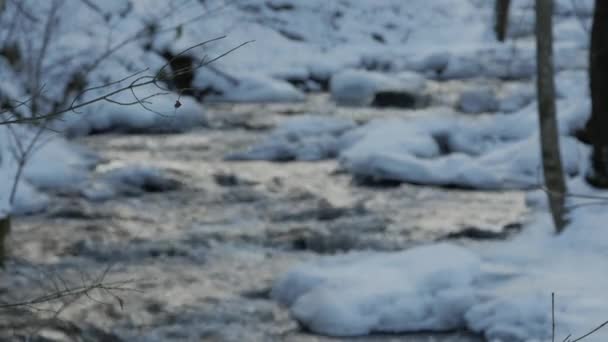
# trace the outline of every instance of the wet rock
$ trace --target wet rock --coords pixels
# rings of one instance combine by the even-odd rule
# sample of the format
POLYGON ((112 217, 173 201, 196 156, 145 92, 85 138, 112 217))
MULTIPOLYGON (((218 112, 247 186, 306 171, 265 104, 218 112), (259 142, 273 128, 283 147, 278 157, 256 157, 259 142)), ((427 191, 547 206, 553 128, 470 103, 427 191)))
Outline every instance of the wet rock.
POLYGON ((249 186, 257 184, 257 182, 244 179, 232 173, 226 173, 221 172, 213 174, 213 178, 218 185, 226 187, 243 186, 249 186))
POLYGON ((114 169, 101 174, 96 179, 92 181, 81 191, 81 195, 88 199, 101 201, 110 199, 120 195, 133 196, 139 196, 147 192, 165 192, 177 190, 181 187, 182 183, 176 179, 170 176, 163 170, 154 167, 150 167, 133 165, 114 169))
POLYGON ((274 11, 291 11, 295 9, 294 5, 288 2, 282 1, 278 1, 274 0, 276 1, 267 1, 266 4, 267 7, 274 11))
POLYGON ((392 91, 381 91, 376 93, 373 100, 371 104, 373 107, 377 107, 381 108, 386 107, 413 108, 416 106, 417 98, 413 95, 409 93, 404 92, 392 91))
POLYGON ((254 289, 242 292, 240 295, 245 298, 249 299, 258 300, 258 299, 269 300, 270 298, 271 289, 272 288, 268 287, 266 288, 258 289, 254 289))
POLYGON ((461 239, 484 240, 490 240, 505 239, 522 230, 522 223, 511 223, 506 225, 499 231, 495 231, 473 227, 467 227, 459 231, 448 234, 442 239, 461 239))
POLYGON ((339 218, 325 225, 303 226, 293 227, 287 230, 277 231, 269 231, 266 240, 270 246, 281 247, 295 250, 310 251, 324 254, 342 252, 353 250, 375 248, 381 250, 392 249, 392 244, 383 244, 381 240, 377 239, 386 229, 388 223, 385 219, 373 214, 367 214, 365 215, 339 218))

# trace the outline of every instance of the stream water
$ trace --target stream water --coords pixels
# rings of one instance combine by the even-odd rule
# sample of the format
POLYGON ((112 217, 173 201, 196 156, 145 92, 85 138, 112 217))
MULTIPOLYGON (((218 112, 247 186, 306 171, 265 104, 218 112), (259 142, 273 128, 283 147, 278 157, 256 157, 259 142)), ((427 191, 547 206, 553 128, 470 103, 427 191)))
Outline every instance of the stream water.
MULTIPOLYGON (((254 105, 250 104, 212 104, 207 108, 210 127, 172 135, 129 135, 107 134, 79 138, 78 142, 98 152, 106 160, 96 171, 133 164, 153 166, 164 170, 182 185, 175 191, 121 196, 102 202, 93 202, 74 196, 59 194, 47 214, 15 219, 11 243, 15 260, 27 260, 36 265, 15 274, 18 262, 11 266, 14 278, 4 291, 32 289, 39 285, 30 279, 40 277, 41 270, 57 269, 68 281, 98 274, 111 265, 106 280, 135 280, 130 286, 138 291, 119 292, 121 301, 106 293, 94 294, 92 299, 84 297, 63 309, 59 317, 77 324, 82 334, 91 334, 91 340, 159 341, 336 341, 308 333, 289 317, 288 311, 268 298, 273 280, 294 265, 324 255, 353 250, 396 250, 445 238, 450 234, 473 228, 490 232, 500 232, 506 227, 516 227, 525 211, 523 193, 516 191, 497 192, 448 189, 409 185, 374 187, 355 185, 349 176, 340 172, 336 161, 275 163, 223 161, 224 154, 244 148, 262 137, 276 124, 292 116, 311 112, 323 115, 347 115, 361 122, 373 117, 396 115, 403 117, 425 115, 425 111, 410 112, 372 109, 347 110, 334 108, 323 94, 299 104, 254 105)), ((464 332, 372 336, 338 341, 480 341, 480 337, 464 332)), ((35 333, 51 340, 70 340, 68 329, 55 326, 37 329, 35 333)), ((457 239, 454 243, 467 243, 465 239, 457 239)))

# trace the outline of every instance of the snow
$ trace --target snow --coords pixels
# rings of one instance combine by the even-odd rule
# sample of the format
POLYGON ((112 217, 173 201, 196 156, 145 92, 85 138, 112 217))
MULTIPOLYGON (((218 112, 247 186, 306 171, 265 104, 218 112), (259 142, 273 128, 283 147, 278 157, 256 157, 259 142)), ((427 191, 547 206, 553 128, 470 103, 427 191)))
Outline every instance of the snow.
MULTIPOLYGON (((227 159, 250 160, 316 160, 337 157, 343 168, 357 178, 375 181, 387 180, 423 184, 484 189, 529 189, 537 186, 542 179, 536 107, 535 101, 514 113, 489 115, 472 118, 463 118, 445 113, 440 109, 429 117, 414 119, 377 119, 357 128, 352 122, 323 117, 309 117, 295 118, 275 130, 264 140, 245 151, 230 154, 227 159)), ((559 100, 562 159, 566 173, 571 176, 580 175, 583 146, 570 135, 585 124, 588 102, 580 99, 573 92, 568 99, 559 100)), ((564 80, 570 79, 563 75, 564 80)))
POLYGON ((98 161, 97 157, 83 148, 75 147, 54 133, 43 133, 33 146, 32 153, 26 164, 18 184, 14 202, 10 204, 10 196, 18 168, 18 150, 15 138, 19 139, 25 147, 34 139, 36 132, 30 129, 16 126, 11 127, 13 133, 10 133, 8 126, 0 126, 0 177, 2 181, 0 187, 0 211, 19 215, 35 213, 45 210, 50 202, 49 196, 38 190, 42 189, 54 191, 67 190, 76 187, 88 177, 89 171, 98 161))
POLYGON ((206 84, 204 79, 200 81, 195 80, 193 85, 203 88, 206 86, 212 87, 214 90, 222 93, 222 95, 209 96, 209 100, 214 101, 243 102, 297 102, 305 100, 305 95, 299 90, 286 81, 281 80, 262 75, 249 74, 251 75, 240 75, 236 85, 227 84, 220 87, 216 84, 206 84))
MULTIPOLYGON (((206 122, 204 110, 201 104, 188 97, 180 97, 176 94, 162 95, 148 100, 144 107, 137 103, 129 106, 117 105, 108 105, 104 103, 94 104, 83 109, 81 113, 67 115, 61 120, 54 123, 54 128, 61 131, 70 136, 76 136, 114 131, 127 133, 131 132, 142 133, 169 133, 182 132, 192 128, 204 126, 206 122), (177 100, 180 104, 179 108, 174 107, 177 100)), ((125 102, 132 101, 127 93, 120 96, 113 99, 125 102)), ((148 88, 148 93, 144 92, 137 95, 141 98, 154 93, 148 88)))
POLYGON ((460 247, 447 244, 419 247, 397 253, 355 253, 325 258, 292 270, 276 281, 272 291, 272 297, 290 307, 292 314, 307 327, 316 332, 333 336, 355 336, 378 332, 421 331, 428 330, 450 330, 462 327, 464 311, 475 301, 472 286, 481 271, 481 260, 474 254, 460 247))
MULTIPOLYGON (((406 251, 386 253, 362 252, 325 257, 294 267, 276 280, 272 292, 273 298, 289 308, 292 315, 312 331, 333 336, 358 336, 376 332, 410 332, 424 330, 468 329, 482 334, 490 341, 549 341, 551 336, 551 293, 555 292, 556 339, 563 340, 568 334, 577 337, 592 330, 608 317, 605 289, 608 283, 603 273, 608 246, 605 225, 607 218, 605 204, 587 199, 572 199, 570 204, 595 203, 573 209, 570 214, 570 224, 561 235, 555 237, 549 216, 544 209, 534 210, 521 234, 508 241, 470 245, 466 248, 442 243, 410 248, 406 251)), ((601 192, 588 187, 581 177, 569 181, 570 192, 587 196, 606 196, 601 192)), ((602 330, 587 338, 588 341, 606 341, 608 331, 602 330)))
POLYGON ((460 96, 458 105, 458 109, 465 113, 476 114, 487 112, 493 112, 497 111, 499 107, 499 103, 493 91, 489 89, 475 89, 463 92, 460 96))

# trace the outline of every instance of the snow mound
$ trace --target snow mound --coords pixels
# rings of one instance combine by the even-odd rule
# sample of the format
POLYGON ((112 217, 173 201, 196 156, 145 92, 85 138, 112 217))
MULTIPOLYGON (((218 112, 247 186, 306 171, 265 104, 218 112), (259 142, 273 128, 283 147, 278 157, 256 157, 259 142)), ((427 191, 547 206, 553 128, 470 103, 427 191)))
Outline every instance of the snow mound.
POLYGON ((305 100, 305 95, 291 84, 285 81, 267 76, 256 74, 242 74, 237 78, 226 78, 210 72, 199 72, 193 82, 195 86, 201 89, 209 89, 216 93, 205 97, 211 101, 242 102, 299 102, 305 100))
MULTIPOLYGON (((77 115, 73 113, 66 115, 62 121, 56 122, 57 129, 64 131, 67 135, 76 136, 113 131, 127 133, 169 133, 185 131, 194 127, 205 125, 206 121, 202 105, 189 97, 180 97, 174 94, 160 96, 152 98, 145 108, 138 104, 125 106, 101 103, 86 107, 81 114, 77 115), (176 100, 179 104, 176 109, 176 100)), ((123 102, 133 102, 128 94, 122 94, 123 102)))
POLYGON ((348 106, 367 106, 373 104, 379 94, 388 92, 409 98, 411 103, 410 107, 415 107, 423 101, 423 97, 422 93, 426 85, 423 77, 412 72, 403 73, 394 77, 389 76, 378 72, 351 69, 342 71, 334 74, 330 81, 330 90, 332 98, 337 104, 348 106))
MULTIPOLYGON (((356 176, 366 179, 399 181, 420 184, 444 186, 458 186, 467 188, 486 189, 506 189, 529 188, 538 186, 541 177, 539 137, 533 136, 526 140, 513 144, 506 144, 497 148, 493 151, 480 156, 472 156, 462 153, 454 153, 434 158, 420 158, 408 152, 394 152, 378 150, 369 153, 361 152, 365 148, 350 150, 343 155, 343 162, 347 169, 356 176)), ((578 142, 574 139, 569 137, 563 137, 560 143, 565 172, 570 175, 576 175, 579 170, 578 142)))
POLYGON ((225 157, 229 160, 269 160, 274 161, 305 160, 309 161, 326 159, 335 157, 339 150, 339 137, 348 130, 353 129, 356 125, 352 120, 308 115, 304 115, 290 119, 280 125, 266 138, 261 142, 242 152, 236 152, 225 157))
POLYGON ((98 157, 90 151, 70 144, 58 135, 48 132, 43 132, 32 145, 31 154, 22 172, 13 203, 9 203, 13 186, 18 170, 18 159, 20 148, 24 149, 34 141, 37 133, 35 129, 21 125, 12 127, 6 126, 0 127, 0 180, 0 214, 8 212, 17 215, 31 214, 44 211, 50 203, 49 196, 38 190, 46 190, 55 192, 70 191, 80 186, 87 178, 91 170, 98 161, 98 157))
POLYGON ((460 96, 458 103, 458 109, 465 113, 473 114, 477 114, 487 112, 496 112, 499 108, 499 103, 494 92, 488 89, 473 89, 475 90, 464 91, 460 96))
MULTIPOLYGON (((555 324, 557 341, 571 335, 575 339, 594 329, 608 317, 605 289, 608 285, 608 281, 601 271, 608 256, 608 234, 604 226, 608 216, 605 203, 583 196, 605 196, 604 192, 589 187, 581 176, 569 181, 568 186, 571 192, 582 196, 569 199, 572 208, 569 214, 570 224, 563 233, 556 237, 549 214, 543 209, 532 214, 521 233, 510 240, 470 245, 470 250, 443 243, 414 248, 401 252, 383 253, 363 252, 323 257, 293 268, 275 281, 271 297, 289 308, 293 316, 314 332, 335 336, 356 336, 379 332, 414 332, 422 330, 439 331, 447 329, 465 329, 480 333, 489 341, 548 341, 552 338, 551 293, 555 293, 555 324)), ((606 341, 608 330, 603 329, 584 339, 596 342, 606 341)))
POLYGON ((480 273, 481 261, 477 256, 463 248, 447 244, 419 247, 398 253, 355 253, 321 259, 317 262, 301 266, 290 271, 276 282, 272 290, 272 297, 289 307, 294 317, 314 332, 335 336, 352 336, 368 334, 372 332, 435 331, 458 329, 464 326, 464 314, 475 301, 472 285, 480 273))
MULTIPOLYGON (((344 168, 358 178, 375 182, 385 180, 445 186, 445 185, 484 189, 534 188, 542 180, 538 131, 538 121, 535 102, 514 113, 506 115, 489 115, 472 118, 459 118, 447 115, 406 121, 394 120, 376 120, 345 134, 341 140, 340 161, 344 168)), ((588 101, 576 98, 558 100, 559 112, 560 144, 565 172, 571 176, 579 174, 583 147, 571 136, 583 126, 587 116, 588 101)))

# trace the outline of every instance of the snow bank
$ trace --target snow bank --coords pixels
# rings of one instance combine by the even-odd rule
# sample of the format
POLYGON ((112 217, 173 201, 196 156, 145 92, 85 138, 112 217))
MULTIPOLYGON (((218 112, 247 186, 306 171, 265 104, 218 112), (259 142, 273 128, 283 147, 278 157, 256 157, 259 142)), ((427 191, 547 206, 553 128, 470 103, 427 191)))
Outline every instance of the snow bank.
MULTIPOLYGON (((85 135, 93 133, 100 133, 112 131, 128 133, 171 133, 185 131, 194 127, 199 127, 206 124, 205 114, 202 105, 188 97, 180 97, 176 94, 171 95, 164 95, 152 98, 143 106, 139 104, 134 104, 126 106, 104 103, 97 103, 82 109, 81 113, 72 113, 65 115, 63 120, 58 121, 53 124, 55 128, 71 136, 85 135), (175 107, 177 100, 180 104, 179 109, 175 107)), ((113 99, 118 101, 129 102, 134 101, 128 93, 113 99)), ((144 91, 139 97, 144 99, 146 93, 144 91)), ((148 94, 152 94, 154 90, 148 89, 148 94)))
MULTIPOLYGON (((347 120, 307 116, 292 119, 272 132, 267 138, 246 151, 230 154, 227 159, 284 161, 293 160, 315 160, 338 157, 342 166, 355 177, 363 180, 376 181, 390 180, 420 184, 486 189, 525 189, 537 186, 542 179, 536 103, 532 102, 515 113, 479 116, 474 118, 464 118, 444 113, 440 110, 427 118, 405 120, 399 119, 378 119, 359 127, 347 120)), ((582 145, 571 136, 586 123, 588 101, 577 97, 573 92, 568 98, 558 101, 561 138, 560 142, 564 169, 569 176, 580 174, 580 166, 582 145)))
MULTIPOLYGON (((365 152, 365 147, 360 148, 356 145, 342 155, 343 164, 353 175, 374 181, 388 180, 430 185, 448 186, 447 185, 481 189, 506 189, 529 188, 537 186, 542 178, 541 171, 539 137, 535 135, 523 141, 511 144, 497 145, 495 149, 480 156, 473 156, 458 152, 434 158, 422 158, 412 154, 407 151, 395 152, 376 150, 370 153, 365 152)), ((579 171, 579 162, 578 143, 575 139, 568 137, 562 137, 561 145, 564 168, 567 174, 576 175, 579 171)), ((426 145, 431 149, 437 146, 433 140, 432 145, 426 145)), ((431 138, 425 137, 430 143, 431 138)))
POLYGON ((292 314, 309 329, 319 333, 335 336, 351 336, 364 335, 373 332, 391 332, 457 329, 463 326, 464 311, 475 301, 472 289, 473 282, 480 272, 480 259, 472 253, 462 248, 446 244, 420 247, 398 253, 358 253, 321 259, 317 262, 293 269, 276 282, 272 291, 272 297, 290 307, 292 314))
POLYGON ((458 103, 458 109, 465 113, 476 114, 487 112, 496 112, 499 108, 499 103, 497 98, 493 91, 489 89, 473 89, 475 90, 464 91, 460 96, 458 103))
POLYGON ((199 74, 194 82, 195 86, 203 89, 210 88, 221 94, 218 95, 211 95, 206 98, 212 101, 245 102, 297 102, 305 100, 305 95, 299 90, 289 83, 285 81, 262 75, 248 74, 250 75, 240 75, 233 83, 229 82, 209 82, 209 79, 204 79, 205 75, 199 74))
POLYGON ((70 191, 81 185, 87 178, 92 167, 98 162, 98 157, 86 149, 73 146, 56 134, 48 132, 43 133, 34 145, 33 151, 22 173, 13 204, 9 203, 15 177, 18 169, 17 158, 19 150, 16 141, 19 140, 24 147, 30 144, 36 133, 31 129, 23 127, 11 127, 14 133, 10 133, 8 126, 0 126, 0 133, 0 184, 0 211, 9 211, 13 214, 29 214, 44 211, 50 202, 49 196, 39 191, 40 189, 52 191, 70 191))
MULTIPOLYGON (((376 120, 344 135, 341 140, 340 161, 344 168, 357 177, 374 181, 389 180, 423 184, 460 186, 470 188, 493 189, 526 188, 537 186, 541 178, 537 107, 535 100, 514 113, 482 116, 474 118, 460 118, 439 113, 434 117, 406 121, 392 120, 376 120)), ((585 74, 580 71, 562 71, 557 76, 557 85, 562 97, 557 103, 562 159, 566 173, 571 176, 579 175, 583 148, 572 136, 584 126, 589 114, 589 104, 586 87, 580 87, 587 82, 585 74)), ((524 89, 519 90, 524 98, 529 102, 529 93, 524 89)))
MULTIPOLYGON (((608 299, 605 293, 608 281, 603 273, 608 255, 608 234, 604 226, 608 218, 606 202, 582 198, 572 198, 570 204, 579 206, 570 212, 570 224, 561 235, 555 237, 549 215, 544 210, 534 212, 521 234, 508 241, 472 245, 467 249, 442 243, 413 248, 404 252, 381 253, 351 253, 329 257, 323 257, 293 268, 275 281, 272 293, 273 298, 289 308, 293 316, 314 332, 335 336, 356 336, 379 332, 391 332, 440 331, 448 329, 468 329, 482 334, 490 341, 512 342, 523 341, 549 341, 551 337, 551 292, 556 294, 555 316, 556 322, 556 339, 561 341, 571 333, 573 339, 590 331, 606 320, 608 310, 604 304, 608 299)), ((606 197, 605 192, 593 190, 579 177, 569 181, 569 191, 580 195, 606 197)), ((601 330, 585 340, 599 342, 608 339, 608 330, 601 330)))

